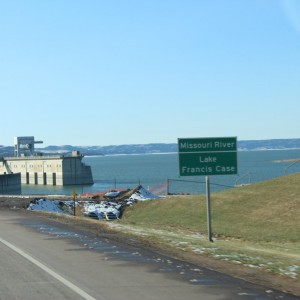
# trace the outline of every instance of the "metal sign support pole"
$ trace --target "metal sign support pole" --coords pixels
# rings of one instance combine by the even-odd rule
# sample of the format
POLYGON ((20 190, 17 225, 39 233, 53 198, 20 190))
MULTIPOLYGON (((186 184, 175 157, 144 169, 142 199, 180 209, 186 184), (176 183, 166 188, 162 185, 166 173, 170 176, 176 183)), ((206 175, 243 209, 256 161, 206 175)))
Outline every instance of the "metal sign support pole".
POLYGON ((210 195, 210 183, 209 176, 206 176, 206 191, 207 209, 207 224, 208 236, 208 240, 211 242, 213 242, 212 238, 211 221, 211 212, 210 195))
POLYGON ((75 217, 76 213, 76 194, 77 196, 76 190, 74 190, 72 191, 73 201, 73 207, 74 205, 73 210, 73 214, 75 217))
POLYGON ((76 204, 75 197, 76 197, 74 194, 73 199, 73 207, 74 205, 73 213, 74 217, 76 214, 76 204))

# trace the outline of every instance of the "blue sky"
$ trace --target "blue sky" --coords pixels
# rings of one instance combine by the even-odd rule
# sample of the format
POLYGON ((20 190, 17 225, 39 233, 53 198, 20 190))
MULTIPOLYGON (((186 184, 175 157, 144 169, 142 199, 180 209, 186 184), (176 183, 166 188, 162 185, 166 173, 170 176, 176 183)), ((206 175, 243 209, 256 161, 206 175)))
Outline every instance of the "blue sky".
POLYGON ((155 143, 177 143, 177 138, 190 137, 206 137, 237 136, 239 140, 289 138, 299 138, 300 100, 300 0, 134 0, 83 0, 14 0, 10 1, 0 0, 0 84, 1 118, 0 145, 13 145, 14 136, 34 135, 46 145, 109 145, 155 143))

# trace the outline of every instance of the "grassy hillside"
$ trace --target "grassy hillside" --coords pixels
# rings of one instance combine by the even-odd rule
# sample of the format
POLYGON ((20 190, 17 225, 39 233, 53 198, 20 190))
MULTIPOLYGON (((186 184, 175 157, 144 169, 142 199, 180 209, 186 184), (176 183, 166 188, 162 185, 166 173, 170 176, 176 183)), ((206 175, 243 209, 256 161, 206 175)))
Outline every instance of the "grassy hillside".
MULTIPOLYGON (((211 193, 212 217, 212 231, 215 236, 220 236, 238 238, 251 241, 300 242, 300 173, 290 175, 247 186, 240 187, 217 193, 211 193)), ((122 223, 137 224, 155 228, 165 228, 169 227, 206 233, 207 229, 206 221, 206 202, 205 195, 194 195, 190 196, 170 196, 164 199, 142 202, 126 210, 122 219, 122 223)))
MULTIPOLYGON (((246 266, 271 273, 280 274, 281 278, 289 277, 296 281, 291 283, 299 287, 300 258, 300 173, 287 176, 247 186, 240 187, 211 195, 213 244, 207 241, 206 199, 205 195, 179 196, 172 196, 158 200, 147 201, 135 205, 126 210, 120 222, 122 229, 137 233, 153 243, 163 243, 179 249, 185 253, 194 253, 198 255, 212 257, 217 260, 231 262, 235 265, 246 266)), ((287 289, 286 283, 281 287, 287 289)), ((296 291, 300 294, 300 289, 296 291)))

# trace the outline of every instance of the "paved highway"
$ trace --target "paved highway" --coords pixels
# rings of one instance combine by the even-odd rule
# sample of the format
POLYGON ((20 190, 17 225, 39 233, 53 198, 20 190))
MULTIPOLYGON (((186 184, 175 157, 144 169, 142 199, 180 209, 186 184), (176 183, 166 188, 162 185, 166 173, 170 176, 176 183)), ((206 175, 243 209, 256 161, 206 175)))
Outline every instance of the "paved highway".
POLYGON ((279 292, 272 291, 237 280, 225 275, 201 268, 153 253, 146 253, 141 250, 124 245, 117 244, 106 238, 86 235, 76 231, 65 228, 61 225, 55 224, 37 216, 33 213, 24 213, 9 211, 0 211, 0 273, 0 299, 9 300, 62 299, 137 300, 186 300, 203 299, 208 300, 261 299, 299 299, 279 292))

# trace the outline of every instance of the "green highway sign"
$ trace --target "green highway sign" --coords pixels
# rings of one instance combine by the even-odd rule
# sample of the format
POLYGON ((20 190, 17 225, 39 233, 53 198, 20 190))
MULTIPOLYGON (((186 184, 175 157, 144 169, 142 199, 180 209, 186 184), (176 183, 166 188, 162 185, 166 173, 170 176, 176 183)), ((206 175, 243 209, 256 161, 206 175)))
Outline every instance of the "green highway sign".
POLYGON ((237 137, 221 137, 219 138, 182 138, 178 139, 179 166, 180 176, 197 176, 220 175, 237 174, 237 137))

